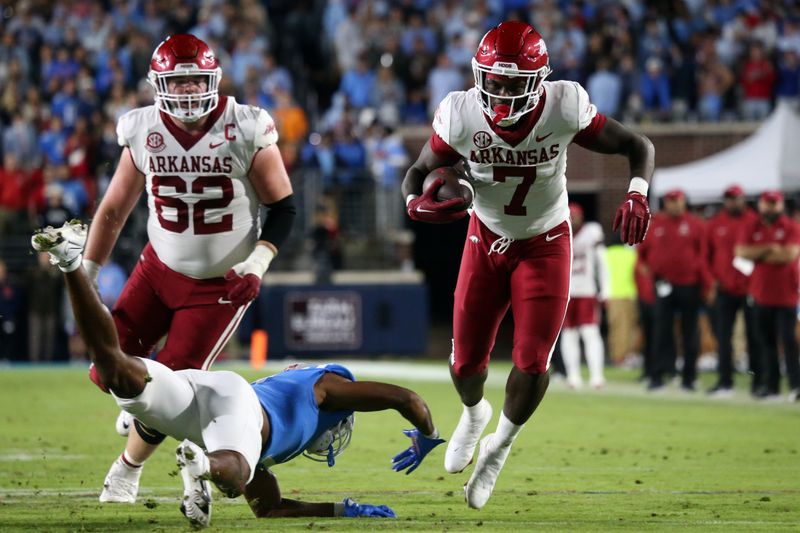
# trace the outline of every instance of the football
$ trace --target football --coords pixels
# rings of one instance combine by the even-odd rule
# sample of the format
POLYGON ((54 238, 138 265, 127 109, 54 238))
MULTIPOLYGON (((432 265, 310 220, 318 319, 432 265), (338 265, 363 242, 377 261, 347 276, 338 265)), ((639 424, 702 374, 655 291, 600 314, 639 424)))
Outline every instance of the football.
POLYGON ((461 210, 466 209, 472 204, 473 196, 471 188, 459 181, 461 179, 466 179, 466 176, 458 170, 452 167, 442 167, 434 170, 426 176, 423 185, 423 190, 426 190, 433 185, 434 181, 438 178, 442 178, 445 182, 439 189, 436 198, 439 201, 445 201, 454 198, 461 198, 464 202, 463 206, 454 210, 461 210))

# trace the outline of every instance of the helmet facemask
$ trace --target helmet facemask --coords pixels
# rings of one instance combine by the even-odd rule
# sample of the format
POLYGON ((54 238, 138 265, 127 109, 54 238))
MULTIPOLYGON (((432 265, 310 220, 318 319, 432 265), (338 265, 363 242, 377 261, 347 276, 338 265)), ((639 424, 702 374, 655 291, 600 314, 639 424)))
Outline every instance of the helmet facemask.
POLYGON ((210 114, 218 104, 219 98, 218 88, 222 70, 218 67, 214 69, 201 69, 193 63, 177 64, 174 70, 166 72, 157 72, 150 70, 148 77, 148 81, 155 91, 155 102, 159 109, 174 118, 183 122, 194 122, 210 114), (169 85, 171 80, 188 76, 205 78, 206 87, 203 92, 179 94, 170 92, 169 85))
POLYGON ((339 455, 346 449, 350 442, 354 425, 354 416, 351 414, 336 425, 322 433, 318 438, 311 442, 303 453, 304 456, 314 461, 321 462, 327 462, 329 467, 333 467, 335 463, 335 458, 339 455))
POLYGON ((542 83, 552 70, 547 65, 535 70, 519 70, 515 63, 505 62, 496 62, 491 66, 483 65, 473 58, 472 63, 475 85, 479 92, 479 102, 484 113, 496 124, 502 127, 506 127, 514 124, 523 116, 536 108, 543 90, 542 83), (524 90, 518 95, 491 93, 486 87, 487 76, 500 76, 510 78, 526 78, 524 90), (498 112, 492 104, 492 100, 500 100, 507 103, 508 109, 506 113, 498 112))

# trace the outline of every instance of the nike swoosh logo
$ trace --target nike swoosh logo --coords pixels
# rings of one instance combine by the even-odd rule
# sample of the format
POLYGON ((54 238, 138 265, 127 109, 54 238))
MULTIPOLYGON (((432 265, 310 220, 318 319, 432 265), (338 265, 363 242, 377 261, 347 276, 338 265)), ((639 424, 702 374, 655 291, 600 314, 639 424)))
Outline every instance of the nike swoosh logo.
POLYGON ((549 242, 563 235, 563 232, 552 236, 549 234, 546 235, 546 241, 549 242))
POLYGON ((130 423, 126 422, 123 422, 122 424, 123 428, 127 430, 130 426, 130 423))
POLYGON ((224 299, 221 297, 218 299, 218 303, 221 304, 230 304, 233 303, 229 300, 224 299))
POLYGON ((433 210, 429 210, 419 207, 417 207, 416 211, 422 213, 434 213, 437 212, 433 210))
POLYGON ((214 149, 224 144, 224 141, 223 141, 216 144, 212 143, 209 144, 209 148, 212 149, 214 149))
POLYGON ((633 204, 632 200, 628 200, 627 202, 629 206, 629 207, 632 211, 633 205, 633 204))
POLYGON ((540 142, 549 137, 554 132, 551 132, 546 135, 542 136, 541 137, 537 135, 535 138, 536 142, 540 142))

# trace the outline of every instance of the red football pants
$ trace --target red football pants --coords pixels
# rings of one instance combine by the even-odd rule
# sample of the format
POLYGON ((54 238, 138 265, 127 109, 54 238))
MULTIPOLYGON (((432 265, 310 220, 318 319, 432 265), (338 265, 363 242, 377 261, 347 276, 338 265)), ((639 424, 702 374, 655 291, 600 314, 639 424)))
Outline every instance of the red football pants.
POLYGON ((156 360, 174 370, 189 369, 208 369, 236 329, 249 304, 237 308, 224 302, 226 295, 225 279, 221 278, 195 279, 171 270, 161 262, 148 242, 140 259, 125 286, 112 312, 123 352, 129 355, 147 357, 161 338, 167 334, 166 345, 156 354, 156 360))
POLYGON ((473 215, 470 222, 455 293, 453 354, 451 363, 457 376, 467 377, 483 371, 487 366, 500 323, 510 305, 514 320, 514 334, 512 356, 515 366, 525 373, 541 374, 547 371, 554 346, 563 322, 569 297, 571 270, 571 228, 566 221, 547 232, 532 238, 513 242, 504 254, 489 253, 491 244, 500 237, 489 230, 473 215))

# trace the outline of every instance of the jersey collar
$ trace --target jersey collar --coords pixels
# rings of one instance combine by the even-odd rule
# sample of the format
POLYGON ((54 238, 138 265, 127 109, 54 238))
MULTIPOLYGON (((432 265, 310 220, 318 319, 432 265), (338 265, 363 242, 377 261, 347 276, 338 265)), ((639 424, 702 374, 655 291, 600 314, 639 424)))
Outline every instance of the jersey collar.
POLYGON ((502 128, 492 123, 491 119, 484 113, 484 118, 492 130, 497 135, 504 141, 510 145, 515 147, 523 141, 531 132, 541 116, 546 102, 546 90, 543 90, 539 101, 536 108, 532 111, 526 114, 515 124, 510 128, 502 128))
POLYGON ((206 135, 223 113, 227 105, 227 96, 221 95, 216 107, 206 118, 202 126, 198 131, 191 133, 180 128, 169 115, 160 110, 161 119, 167 129, 185 150, 188 151, 202 138, 206 135))

